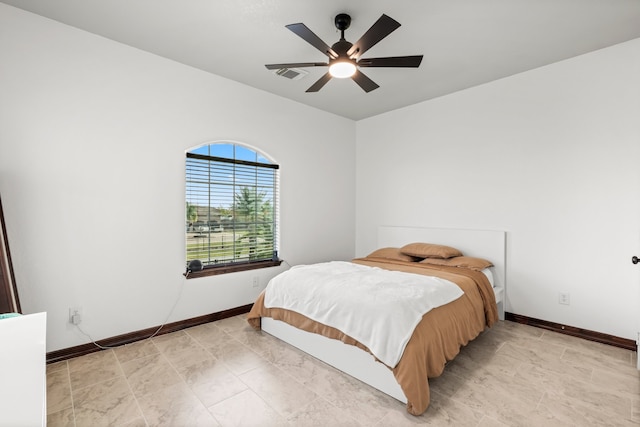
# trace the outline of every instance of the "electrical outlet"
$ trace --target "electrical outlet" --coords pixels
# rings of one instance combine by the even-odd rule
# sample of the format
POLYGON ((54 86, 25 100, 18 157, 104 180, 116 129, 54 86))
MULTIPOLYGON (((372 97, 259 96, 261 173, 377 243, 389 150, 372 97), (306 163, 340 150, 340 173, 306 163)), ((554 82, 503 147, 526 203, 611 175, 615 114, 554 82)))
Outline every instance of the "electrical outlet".
POLYGON ((259 276, 254 276, 252 280, 252 284, 253 288, 258 288, 260 283, 259 276))
POLYGON ((558 302, 560 304, 566 305, 570 305, 570 294, 568 293, 559 293, 559 297, 558 302))
POLYGON ((82 307, 77 306, 75 307, 70 307, 69 310, 69 323, 76 325, 80 324, 82 320, 82 307))

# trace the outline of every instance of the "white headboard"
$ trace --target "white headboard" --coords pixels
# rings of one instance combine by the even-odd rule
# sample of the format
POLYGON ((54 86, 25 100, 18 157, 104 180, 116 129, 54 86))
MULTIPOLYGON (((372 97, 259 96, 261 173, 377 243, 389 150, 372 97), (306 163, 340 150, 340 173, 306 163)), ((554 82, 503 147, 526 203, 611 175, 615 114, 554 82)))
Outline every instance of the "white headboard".
MULTIPOLYGON (((495 287, 506 290, 506 235, 505 231, 434 228, 391 226, 380 226, 378 230, 378 248, 389 247, 400 247, 408 243, 419 242, 447 245, 459 249, 464 255, 479 257, 491 261, 494 265, 493 271, 495 287)), ((504 301, 501 308, 504 312, 504 301)))

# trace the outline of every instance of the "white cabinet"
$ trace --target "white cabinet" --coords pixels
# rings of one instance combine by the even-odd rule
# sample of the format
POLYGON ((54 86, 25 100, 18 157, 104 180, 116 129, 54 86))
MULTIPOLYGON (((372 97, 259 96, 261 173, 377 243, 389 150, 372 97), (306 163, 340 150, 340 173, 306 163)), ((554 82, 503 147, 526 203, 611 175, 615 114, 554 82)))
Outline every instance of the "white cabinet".
POLYGON ((0 319, 0 426, 4 427, 33 426, 46 426, 46 312, 3 319, 0 319))

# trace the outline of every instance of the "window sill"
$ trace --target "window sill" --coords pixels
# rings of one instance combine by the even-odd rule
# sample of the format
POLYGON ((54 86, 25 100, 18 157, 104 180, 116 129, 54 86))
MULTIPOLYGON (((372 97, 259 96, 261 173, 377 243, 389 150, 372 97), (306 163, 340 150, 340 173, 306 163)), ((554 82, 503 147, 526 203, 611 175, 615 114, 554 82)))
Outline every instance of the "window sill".
POLYGON ((263 261, 247 263, 242 263, 223 266, 211 266, 203 268, 201 271, 193 272, 185 275, 186 279, 192 279, 196 278, 244 271, 280 266, 282 262, 281 260, 266 260, 268 261, 263 261))

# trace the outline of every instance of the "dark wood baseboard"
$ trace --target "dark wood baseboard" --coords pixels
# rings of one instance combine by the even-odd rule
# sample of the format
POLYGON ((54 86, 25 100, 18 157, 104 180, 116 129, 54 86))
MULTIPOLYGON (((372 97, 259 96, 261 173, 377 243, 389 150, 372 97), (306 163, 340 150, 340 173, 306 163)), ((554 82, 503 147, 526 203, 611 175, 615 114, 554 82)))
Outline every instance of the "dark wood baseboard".
MULTIPOLYGON (((505 316, 507 320, 589 340, 630 350, 637 351, 638 347, 635 341, 597 332, 529 317, 512 313, 506 311, 505 316)), ((161 335, 207 323, 247 313, 251 310, 252 303, 244 306, 209 314, 164 325, 156 335, 161 335)), ((115 347, 149 338, 157 331, 160 326, 153 327, 96 341, 101 347, 115 347)), ((49 352, 46 357, 47 363, 53 363, 103 350, 92 343, 81 345, 49 352)))
POLYGON ((538 319, 512 313, 506 312, 505 315, 506 320, 512 321, 560 333, 585 339, 634 351, 637 351, 637 345, 635 341, 593 331, 538 319))
MULTIPOLYGON (((156 336, 178 331, 184 329, 250 312, 252 304, 209 314, 164 325, 156 335, 156 336)), ((128 344, 148 338, 156 332, 160 326, 153 327, 108 338, 96 341, 97 344, 104 347, 114 347, 128 344)), ((46 357, 47 363, 52 363, 88 354, 102 350, 92 342, 86 344, 49 352, 46 357)))

